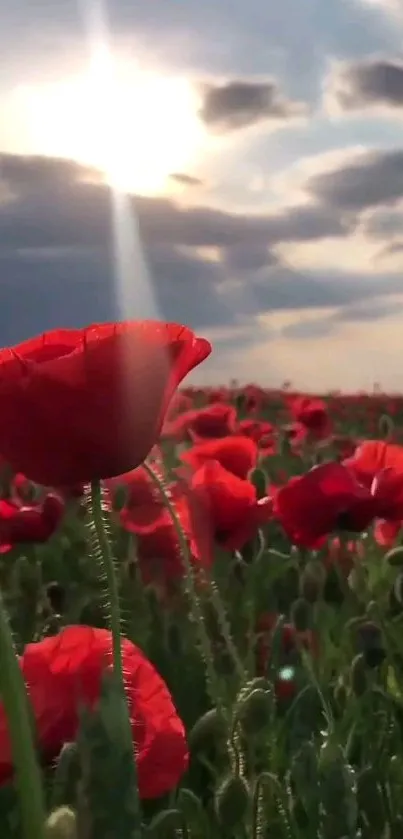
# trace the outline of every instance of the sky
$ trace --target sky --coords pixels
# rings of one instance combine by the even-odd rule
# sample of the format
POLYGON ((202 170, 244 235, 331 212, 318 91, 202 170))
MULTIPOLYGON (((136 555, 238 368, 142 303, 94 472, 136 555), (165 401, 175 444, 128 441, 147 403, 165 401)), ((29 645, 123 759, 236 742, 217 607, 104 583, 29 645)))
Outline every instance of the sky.
POLYGON ((194 373, 199 384, 226 384, 230 379, 276 387, 289 380, 295 387, 311 391, 371 389, 376 382, 389 391, 403 391, 403 0, 154 0, 63 0, 2 0, 0 16, 0 345, 10 345, 49 329, 118 319, 152 317, 186 323, 213 342, 213 356, 194 373))

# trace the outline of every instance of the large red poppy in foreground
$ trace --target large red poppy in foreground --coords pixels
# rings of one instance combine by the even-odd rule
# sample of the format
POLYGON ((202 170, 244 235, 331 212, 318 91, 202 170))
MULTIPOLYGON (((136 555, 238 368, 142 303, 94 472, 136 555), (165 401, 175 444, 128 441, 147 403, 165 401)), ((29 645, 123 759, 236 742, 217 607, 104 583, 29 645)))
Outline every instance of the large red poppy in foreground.
POLYGON ((119 475, 139 465, 147 455, 158 437, 170 399, 183 378, 210 354, 211 346, 205 339, 197 338, 191 330, 181 325, 150 321, 94 325, 81 330, 55 330, 11 348, 0 350, 0 452, 16 471, 41 484, 53 486, 68 485, 119 475))
MULTIPOLYGON (((83 626, 69 626, 58 635, 27 645, 21 660, 21 666, 27 685, 36 723, 39 745, 45 758, 51 760, 58 755, 64 743, 73 741, 77 733, 79 708, 84 704, 90 707, 95 706, 100 694, 102 673, 112 667, 112 645, 110 631, 83 626)), ((184 726, 177 714, 165 683, 139 649, 125 639, 122 646, 126 693, 128 701, 134 743, 136 747, 139 789, 141 798, 159 797, 175 787, 187 767, 188 755, 184 726)), ((11 750, 5 713, 0 704, 0 783, 8 780, 12 774, 11 750)))

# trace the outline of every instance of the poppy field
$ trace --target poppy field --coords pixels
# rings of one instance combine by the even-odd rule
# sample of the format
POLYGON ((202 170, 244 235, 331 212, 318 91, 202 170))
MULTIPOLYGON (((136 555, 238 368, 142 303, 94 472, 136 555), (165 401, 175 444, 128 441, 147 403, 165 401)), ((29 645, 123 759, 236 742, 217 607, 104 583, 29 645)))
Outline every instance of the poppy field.
POLYGON ((214 351, 208 342, 180 324, 143 321, 89 326, 81 330, 55 330, 0 351, 0 822, 2 839, 324 839, 403 839, 403 396, 381 393, 313 395, 294 391, 289 383, 274 391, 253 385, 195 388, 185 378, 214 351))

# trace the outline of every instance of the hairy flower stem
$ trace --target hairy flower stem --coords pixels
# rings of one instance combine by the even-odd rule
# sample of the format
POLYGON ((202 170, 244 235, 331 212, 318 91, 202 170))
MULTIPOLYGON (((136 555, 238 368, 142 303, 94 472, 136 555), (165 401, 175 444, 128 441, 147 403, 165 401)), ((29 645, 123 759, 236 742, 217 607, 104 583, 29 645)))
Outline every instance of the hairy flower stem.
MULTIPOLYGON (((126 700, 121 642, 121 619, 118 581, 115 569, 114 560, 104 520, 104 512, 102 506, 102 489, 99 482, 91 482, 91 517, 100 557, 105 575, 107 584, 110 609, 110 626, 112 637, 113 667, 114 673, 123 695, 126 700)), ((138 837, 134 835, 133 839, 141 839, 141 812, 138 791, 137 771, 135 754, 133 754, 133 766, 132 770, 133 780, 133 795, 135 799, 138 816, 138 837)), ((127 748, 133 750, 131 726, 129 712, 126 701, 124 702, 126 720, 127 748)))
POLYGON ((164 504, 170 515, 177 538, 183 563, 190 604, 199 635, 199 642, 206 669, 207 685, 210 693, 210 697, 219 709, 223 707, 222 694, 214 664, 214 656, 206 627, 202 608, 195 584, 194 573, 190 557, 188 545, 181 524, 174 507, 165 488, 164 482, 148 463, 144 462, 143 466, 151 479, 161 494, 164 504))
POLYGON ((26 689, 14 647, 7 614, 2 596, 0 591, 0 650, 1 672, 0 691, 8 723, 16 776, 16 785, 18 790, 22 824, 22 836, 26 839, 45 839, 45 817, 44 798, 40 772, 36 757, 26 689))
POLYGON ((124 689, 124 683, 121 646, 121 622, 118 583, 116 576, 113 557, 108 537, 104 525, 102 505, 102 491, 99 482, 93 482, 91 485, 92 518, 99 547, 104 571, 107 583, 110 609, 110 626, 112 635, 113 651, 113 666, 115 674, 124 689))

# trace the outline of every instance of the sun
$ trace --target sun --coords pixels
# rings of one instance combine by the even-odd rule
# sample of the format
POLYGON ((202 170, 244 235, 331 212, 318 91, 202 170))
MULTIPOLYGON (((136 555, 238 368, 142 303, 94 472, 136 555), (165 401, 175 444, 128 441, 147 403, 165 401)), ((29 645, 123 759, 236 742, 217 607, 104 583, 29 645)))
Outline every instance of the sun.
POLYGON ((206 140, 206 133, 198 114, 200 101, 189 79, 130 69, 121 71, 115 66, 109 53, 100 49, 92 58, 88 73, 47 85, 25 86, 20 91, 20 106, 25 115, 26 141, 33 153, 69 158, 102 171, 109 184, 121 190, 147 195, 165 192, 170 174, 191 169, 201 157, 206 140))

